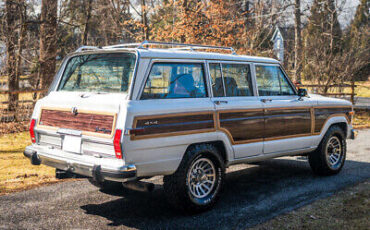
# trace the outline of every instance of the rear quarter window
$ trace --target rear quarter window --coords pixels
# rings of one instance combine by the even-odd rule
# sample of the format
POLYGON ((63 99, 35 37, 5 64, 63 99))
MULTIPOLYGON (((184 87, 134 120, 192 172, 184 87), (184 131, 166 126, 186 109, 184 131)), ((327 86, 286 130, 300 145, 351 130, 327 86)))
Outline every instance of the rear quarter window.
POLYGON ((151 99, 163 99, 186 98, 202 98, 207 97, 207 92, 205 84, 204 65, 200 63, 157 63, 153 64, 148 78, 145 85, 141 98, 142 100, 151 99))

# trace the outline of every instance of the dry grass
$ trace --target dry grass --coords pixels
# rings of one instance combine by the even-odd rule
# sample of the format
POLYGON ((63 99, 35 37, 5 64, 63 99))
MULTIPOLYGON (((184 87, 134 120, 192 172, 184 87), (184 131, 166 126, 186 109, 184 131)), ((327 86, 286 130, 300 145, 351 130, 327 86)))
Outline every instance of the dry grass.
POLYGON ((23 156, 23 151, 26 146, 30 144, 30 140, 28 132, 20 132, 22 133, 8 134, 0 136, 0 196, 12 192, 27 189, 38 186, 42 184, 58 182, 55 176, 55 169, 45 166, 33 166, 28 159, 23 156))
POLYGON ((267 222, 266 222, 251 229, 255 230, 293 229, 321 230, 332 229, 352 229, 354 230, 369 229, 370 223, 370 181, 366 182, 340 192, 326 199, 316 201, 316 202, 284 215, 279 216, 267 222))
POLYGON ((356 112, 354 118, 353 123, 353 127, 357 129, 370 128, 370 113, 368 112, 356 112))
MULTIPOLYGON (((356 85, 358 85, 355 90, 356 96, 361 97, 370 97, 370 81, 366 81, 364 82, 357 82, 356 85)), ((350 89, 349 88, 345 89, 348 90, 350 93, 350 89)), ((347 93, 346 90, 345 92, 347 93)))

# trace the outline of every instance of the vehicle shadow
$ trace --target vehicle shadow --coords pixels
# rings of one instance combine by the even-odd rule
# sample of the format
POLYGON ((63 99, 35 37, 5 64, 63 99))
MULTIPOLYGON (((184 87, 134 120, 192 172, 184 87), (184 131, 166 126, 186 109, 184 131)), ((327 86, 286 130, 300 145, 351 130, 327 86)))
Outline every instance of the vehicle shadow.
POLYGON ((192 216, 182 214, 172 209, 166 201, 163 187, 158 184, 152 193, 124 193, 122 198, 99 204, 89 204, 80 207, 89 215, 97 215, 109 219, 109 226, 124 226, 142 229, 154 228, 167 229, 179 228, 184 229, 216 229, 243 228, 263 222, 277 215, 309 203, 315 200, 329 195, 341 188, 368 179, 370 175, 370 163, 351 161, 347 161, 343 170, 339 175, 327 177, 319 177, 313 175, 306 160, 274 159, 259 163, 238 171, 234 171, 227 174, 224 188, 219 201, 213 209, 207 212, 192 216))

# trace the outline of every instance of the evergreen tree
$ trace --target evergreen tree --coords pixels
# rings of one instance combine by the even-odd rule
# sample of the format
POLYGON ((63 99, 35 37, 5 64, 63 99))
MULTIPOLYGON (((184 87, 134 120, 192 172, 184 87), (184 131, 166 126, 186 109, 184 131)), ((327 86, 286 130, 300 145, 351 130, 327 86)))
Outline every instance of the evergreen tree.
POLYGON ((369 26, 369 11, 370 1, 368 0, 361 0, 361 2, 359 6, 357 8, 355 16, 351 26, 351 30, 353 31, 360 28, 369 26))
POLYGON ((346 49, 347 47, 348 52, 352 52, 354 56, 358 57, 359 61, 365 64, 360 65, 355 74, 356 80, 367 80, 370 75, 370 60, 369 62, 370 56, 369 54, 370 50, 370 32, 369 15, 369 11, 370 0, 361 0, 360 4, 357 8, 355 16, 351 24, 349 32, 347 36, 347 44, 346 49))
POLYGON ((319 84, 324 84, 328 87, 323 88, 323 92, 327 92, 329 85, 335 82, 337 78, 337 69, 335 69, 337 65, 339 57, 342 51, 343 42, 342 41, 342 33, 337 16, 337 11, 334 0, 314 0, 314 1, 311 7, 311 14, 309 18, 309 23, 305 32, 305 40, 304 44, 305 48, 304 69, 303 72, 306 79, 314 80, 319 84))
POLYGON ((362 0, 360 4, 357 8, 356 13, 351 25, 350 30, 350 34, 349 38, 351 47, 352 46, 359 46, 360 48, 364 48, 369 47, 370 43, 370 39, 368 35, 369 27, 369 14, 368 10, 369 10, 370 1, 368 0, 362 0))
POLYGON ((342 45, 341 40, 342 34, 335 5, 334 0, 314 0, 313 4, 311 7, 311 14, 309 18, 309 22, 306 33, 306 40, 308 44, 317 47, 317 42, 321 43, 329 47, 328 52, 333 53, 339 52, 342 45))

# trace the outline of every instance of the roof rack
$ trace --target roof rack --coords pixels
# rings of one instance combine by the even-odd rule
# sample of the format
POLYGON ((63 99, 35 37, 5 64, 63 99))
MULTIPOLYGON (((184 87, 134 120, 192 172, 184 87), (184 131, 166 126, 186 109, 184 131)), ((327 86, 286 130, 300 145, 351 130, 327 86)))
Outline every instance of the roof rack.
POLYGON ((105 46, 102 48, 106 49, 121 48, 127 48, 131 47, 136 48, 140 48, 140 47, 143 43, 143 42, 141 43, 128 43, 118 44, 109 46, 105 46))
POLYGON ((88 50, 97 50, 101 48, 94 46, 82 46, 78 48, 75 52, 80 52, 88 50))
POLYGON ((140 43, 126 43, 109 46, 100 47, 92 46, 82 46, 78 48, 75 52, 80 52, 90 50, 109 49, 132 48, 142 49, 149 48, 146 46, 163 46, 172 47, 169 49, 184 50, 190 50, 192 51, 200 49, 213 49, 226 50, 231 51, 232 54, 236 54, 235 50, 231 47, 217 46, 206 45, 190 44, 178 43, 166 42, 148 41, 146 40, 140 43))
POLYGON ((179 49, 177 50, 186 49, 190 50, 205 49, 214 49, 227 50, 231 51, 232 54, 236 54, 235 50, 231 47, 216 46, 206 45, 190 44, 178 43, 166 42, 148 41, 146 40, 140 43, 127 43, 108 46, 103 47, 103 49, 126 48, 132 47, 134 48, 143 49, 148 46, 154 46, 152 45, 161 46, 170 46, 172 50, 173 49, 179 49))

